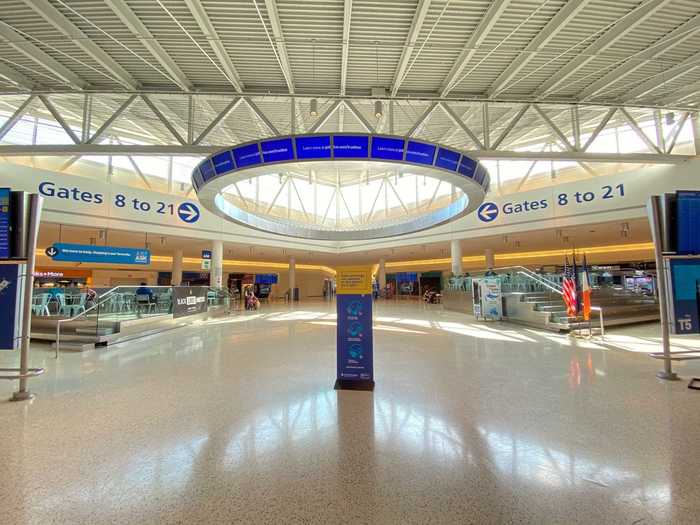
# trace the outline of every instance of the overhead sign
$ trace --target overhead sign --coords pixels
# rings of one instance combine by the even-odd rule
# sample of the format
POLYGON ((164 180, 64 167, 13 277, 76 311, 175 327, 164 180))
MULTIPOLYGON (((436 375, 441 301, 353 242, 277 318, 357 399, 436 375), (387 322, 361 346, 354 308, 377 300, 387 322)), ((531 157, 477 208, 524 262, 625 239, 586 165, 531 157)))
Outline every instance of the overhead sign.
POLYGON ((124 247, 73 244, 63 243, 57 243, 45 249, 45 253, 55 261, 89 263, 126 264, 146 265, 150 264, 150 251, 146 249, 139 249, 124 247))
POLYGON ((198 207, 192 203, 186 202, 179 205, 177 212, 180 219, 187 223, 194 223, 198 221, 200 216, 200 212, 198 207))
POLYGON ((415 272, 400 272, 395 274, 395 280, 398 282, 416 282, 417 280, 417 273, 415 272))
POLYGON ((173 318, 178 318, 206 312, 208 308, 207 295, 208 291, 208 287, 196 287, 174 286, 172 296, 173 304, 173 318))
POLYGON ((255 274, 255 284, 278 284, 278 274, 255 274))
POLYGON ((372 290, 372 276, 371 267, 367 266, 347 266, 336 268, 336 292, 338 295, 347 294, 371 294, 372 290))
POLYGON ((202 259, 201 262, 201 269, 204 270, 210 270, 211 268, 211 259, 202 259))
POLYGON ((212 256, 212 254, 211 250, 202 250, 201 254, 201 258, 211 260, 212 256))
POLYGON ((499 211, 498 207, 495 203, 491 202, 485 202, 478 208, 477 213, 479 219, 484 222, 490 222, 497 218, 499 211))
POLYGON ((676 202, 677 252, 680 254, 700 254, 700 191, 679 191, 675 193, 677 198, 676 202))
POLYGON ((10 257, 10 198, 11 192, 10 188, 0 188, 0 259, 5 259, 10 257))

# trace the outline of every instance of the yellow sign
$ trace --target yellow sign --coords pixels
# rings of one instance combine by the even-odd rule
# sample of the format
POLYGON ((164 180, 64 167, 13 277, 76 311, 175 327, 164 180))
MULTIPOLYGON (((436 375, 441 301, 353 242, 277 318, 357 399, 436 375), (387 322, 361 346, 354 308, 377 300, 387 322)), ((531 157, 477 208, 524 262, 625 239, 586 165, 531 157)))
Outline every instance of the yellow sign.
POLYGON ((351 294, 372 294, 372 270, 371 266, 347 266, 336 268, 336 293, 340 295, 351 294))

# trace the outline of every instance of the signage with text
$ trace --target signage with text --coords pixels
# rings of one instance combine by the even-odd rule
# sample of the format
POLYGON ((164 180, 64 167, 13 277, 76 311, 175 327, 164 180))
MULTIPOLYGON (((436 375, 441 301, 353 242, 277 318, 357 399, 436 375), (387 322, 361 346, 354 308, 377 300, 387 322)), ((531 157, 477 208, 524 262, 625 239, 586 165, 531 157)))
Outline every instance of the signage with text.
POLYGON ((150 264, 150 251, 146 249, 139 249, 124 247, 73 244, 65 243, 56 243, 45 250, 46 254, 55 261, 89 263, 125 264, 146 265, 150 264))
POLYGON ((0 259, 5 259, 10 257, 10 196, 11 192, 10 188, 0 188, 0 259))
POLYGON ((208 287, 195 287, 175 286, 173 289, 173 317, 178 318, 206 312, 208 308, 207 295, 208 291, 208 287))

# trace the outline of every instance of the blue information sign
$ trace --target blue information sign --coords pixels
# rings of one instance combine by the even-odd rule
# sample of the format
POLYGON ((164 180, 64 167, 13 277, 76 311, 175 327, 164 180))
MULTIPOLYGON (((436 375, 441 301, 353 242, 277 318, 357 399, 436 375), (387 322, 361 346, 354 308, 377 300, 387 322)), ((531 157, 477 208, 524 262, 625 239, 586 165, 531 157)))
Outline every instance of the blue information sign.
POLYGON ((394 160, 403 160, 404 154, 404 140, 395 138, 376 136, 372 137, 371 158, 394 160))
POLYGON ((124 247, 119 247, 62 243, 57 243, 46 249, 46 253, 56 261, 92 263, 125 264, 131 264, 146 265, 150 264, 150 251, 146 249, 139 249, 124 247))
POLYGON ((700 231, 700 191, 676 191, 677 203, 677 252, 680 254, 700 254, 700 236, 698 232, 700 231))
POLYGON ((273 162, 293 160, 294 156, 293 144, 291 138, 270 140, 261 142, 261 146, 264 162, 273 162))
POLYGON ((671 259, 670 263, 674 316, 674 322, 675 333, 683 334, 692 333, 700 333, 700 304, 699 300, 700 290, 700 260, 694 259, 671 259))
POLYGON ((3 312, 0 316, 0 350, 11 350, 16 349, 18 344, 20 335, 19 320, 20 289, 19 285, 20 271, 20 264, 0 264, 0 312, 3 312))
POLYGON ((212 256, 212 254, 211 250, 202 250, 201 254, 201 258, 207 260, 211 260, 212 256))
POLYGON ((261 163, 261 157, 259 148, 257 143, 234 148, 233 153, 235 161, 238 168, 249 166, 261 163))
POLYGON ((335 158, 367 158, 369 151, 369 137, 365 135, 361 135, 357 136, 353 135, 335 135, 333 138, 333 150, 335 158))
POLYGON ((214 170, 217 175, 225 173, 234 169, 235 167, 231 151, 225 151, 217 154, 212 157, 212 161, 214 166, 214 170))
POLYGON ((5 259, 10 257, 10 200, 11 190, 8 188, 0 188, 0 259, 5 259))
POLYGON ((342 294, 337 296, 337 379, 342 382, 349 382, 356 381, 373 382, 373 351, 372 328, 372 294, 366 294, 342 294))
POLYGON ((417 280, 417 273, 415 272, 398 272, 400 273, 396 273, 395 277, 397 282, 416 282, 417 280))
POLYGON ((310 159, 329 158, 331 157, 331 140, 329 135, 320 135, 318 136, 313 136, 299 137, 295 138, 297 158, 304 160, 310 159))
POLYGON ((421 164, 432 165, 435 156, 436 146, 434 145, 409 140, 406 149, 406 161, 421 164))
POLYGON ((458 165, 460 159, 460 155, 458 152, 454 151, 444 148, 439 148, 435 165, 438 167, 454 171, 457 171, 458 165))

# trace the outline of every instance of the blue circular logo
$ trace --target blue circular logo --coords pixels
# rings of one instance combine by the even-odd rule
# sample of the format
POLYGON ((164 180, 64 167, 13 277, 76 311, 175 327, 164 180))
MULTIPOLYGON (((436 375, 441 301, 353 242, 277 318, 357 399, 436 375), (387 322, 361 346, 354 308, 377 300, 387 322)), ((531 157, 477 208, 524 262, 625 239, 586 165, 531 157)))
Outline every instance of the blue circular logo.
POLYGON ((483 222, 490 222, 494 220, 498 217, 499 211, 498 205, 492 202, 485 202, 478 208, 477 213, 478 218, 483 222))
POLYGON ((177 210, 178 217, 183 221, 187 223, 193 223, 197 222, 200 217, 200 211, 198 207, 194 204, 189 202, 185 202, 180 204, 177 210))
POLYGON ((353 301, 347 306, 346 310, 348 314, 348 315, 355 316, 359 316, 362 312, 362 304, 358 301, 353 301))

